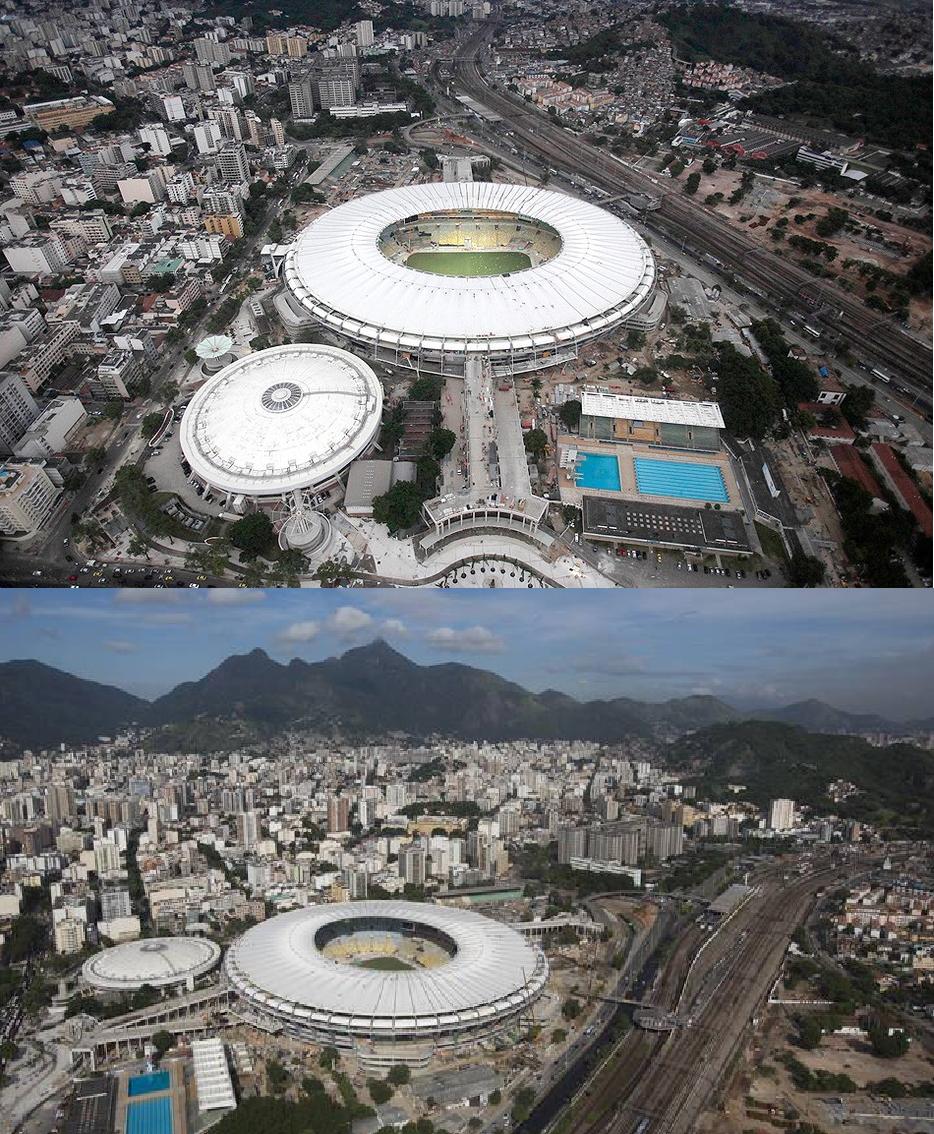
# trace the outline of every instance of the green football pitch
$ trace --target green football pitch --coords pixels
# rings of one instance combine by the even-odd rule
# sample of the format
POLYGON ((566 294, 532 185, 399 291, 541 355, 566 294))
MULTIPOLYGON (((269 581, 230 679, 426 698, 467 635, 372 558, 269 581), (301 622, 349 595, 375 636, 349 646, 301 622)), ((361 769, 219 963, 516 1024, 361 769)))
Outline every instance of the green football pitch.
POLYGON ((399 958, 389 955, 369 958, 358 962, 358 967, 386 971, 409 971, 414 967, 399 958))
POLYGON ((411 254, 406 261, 406 266, 418 270, 438 275, 470 277, 497 276, 531 267, 531 260, 525 253, 510 251, 466 252, 419 252, 411 254))

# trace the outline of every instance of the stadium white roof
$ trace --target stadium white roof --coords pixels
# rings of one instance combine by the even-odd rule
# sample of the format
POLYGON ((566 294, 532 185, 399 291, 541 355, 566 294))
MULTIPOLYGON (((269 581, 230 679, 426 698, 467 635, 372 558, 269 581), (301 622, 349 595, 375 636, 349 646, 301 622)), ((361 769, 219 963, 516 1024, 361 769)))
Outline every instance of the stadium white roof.
POLYGON ((126 991, 138 989, 145 983, 157 988, 177 985, 198 977, 211 970, 220 959, 221 950, 213 941, 191 937, 168 937, 143 939, 118 945, 90 957, 83 966, 82 975, 87 983, 101 990, 126 991))
POLYGON ((549 972, 543 955, 513 929, 473 912, 421 903, 388 900, 331 904, 284 913, 253 927, 230 948, 226 962, 227 975, 242 994, 273 1013, 323 1027, 339 1022, 351 1030, 390 1034, 394 1026, 415 1029, 476 1022, 518 1010, 541 991, 549 972), (456 954, 446 963, 436 967, 403 971, 386 971, 359 967, 328 958, 316 946, 316 934, 325 926, 360 917, 378 919, 432 927, 449 936, 456 945, 456 954))
POLYGON ((655 260, 645 241, 628 225, 606 210, 563 194, 512 184, 469 182, 412 185, 370 194, 350 201, 314 220, 299 236, 285 260, 285 278, 294 296, 309 313, 355 340, 399 348, 471 351, 548 348, 607 331, 644 303, 655 283, 655 260), (504 212, 547 223, 559 233, 562 247, 552 260, 502 277, 447 277, 416 270, 384 257, 379 245, 380 234, 388 227, 414 215, 468 209, 504 212))
POLYGON ((581 397, 582 415, 619 419, 651 421, 668 424, 695 425, 721 429, 725 427, 720 408, 716 403, 687 401, 633 396, 584 389, 581 397))
POLYGON ((180 435, 182 451, 197 476, 220 491, 267 497, 327 482, 369 447, 379 428, 382 409, 382 386, 370 366, 346 351, 323 345, 296 344, 255 352, 228 365, 198 390, 184 415, 180 435))

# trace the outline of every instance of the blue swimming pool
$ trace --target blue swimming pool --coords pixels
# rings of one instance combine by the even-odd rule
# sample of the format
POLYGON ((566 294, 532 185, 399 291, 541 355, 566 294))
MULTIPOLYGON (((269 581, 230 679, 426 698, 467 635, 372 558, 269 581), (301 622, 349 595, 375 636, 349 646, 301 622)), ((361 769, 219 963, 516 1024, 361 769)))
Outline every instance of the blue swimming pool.
POLYGON ((173 1126, 170 1096, 164 1095, 157 1098, 139 1100, 127 1104, 125 1134, 172 1134, 173 1126))
POLYGON ((170 1076, 168 1070, 161 1070, 146 1074, 142 1074, 131 1077, 128 1082, 128 1095, 132 1098, 154 1093, 168 1089, 170 1082, 170 1076))
POLYGON ((581 453, 578 457, 576 465, 577 475, 576 482, 579 487, 615 491, 620 491, 621 486, 618 460, 615 455, 603 455, 591 453, 581 453))
POLYGON ((662 460, 640 457, 634 457, 634 466, 638 491, 644 495, 662 496, 727 504, 729 497, 721 469, 714 465, 704 465, 687 462, 662 460))

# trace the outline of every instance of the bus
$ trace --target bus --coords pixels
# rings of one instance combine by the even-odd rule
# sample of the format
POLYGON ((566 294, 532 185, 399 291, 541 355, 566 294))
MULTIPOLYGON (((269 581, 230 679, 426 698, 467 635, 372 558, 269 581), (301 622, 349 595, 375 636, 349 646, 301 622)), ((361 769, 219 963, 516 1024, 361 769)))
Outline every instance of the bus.
POLYGON ((883 371, 877 368, 871 369, 871 376, 886 384, 891 384, 891 378, 883 371))
POLYGON ((816 328, 811 325, 806 323, 804 327, 805 332, 815 338, 820 338, 822 333, 820 329, 816 328))

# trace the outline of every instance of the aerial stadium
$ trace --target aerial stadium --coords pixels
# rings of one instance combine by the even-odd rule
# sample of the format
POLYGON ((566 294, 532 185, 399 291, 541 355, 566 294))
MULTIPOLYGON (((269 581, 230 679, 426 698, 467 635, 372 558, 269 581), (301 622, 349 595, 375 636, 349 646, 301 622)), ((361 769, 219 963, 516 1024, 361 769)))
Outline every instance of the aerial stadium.
POLYGON ((125 993, 137 991, 146 985, 156 988, 193 987, 196 980, 210 971, 218 964, 221 954, 220 947, 210 940, 192 937, 167 937, 143 939, 114 946, 92 956, 83 964, 82 977, 85 983, 99 991, 125 993))
POLYGON ((283 504, 290 515, 291 545, 308 549, 309 524, 319 539, 324 519, 307 506, 307 498, 334 485, 353 460, 367 453, 376 441, 382 414, 382 385, 368 364, 345 351, 327 345, 293 344, 252 353, 223 368, 197 391, 184 414, 180 434, 181 448, 195 478, 235 512, 245 511, 245 503, 283 504))
POLYGON ((262 1025, 314 1042, 344 1047, 424 1041, 443 1047, 492 1036, 525 1014, 544 989, 549 969, 543 953, 511 928, 473 912, 425 904, 391 900, 342 903, 305 908, 274 917, 248 930, 230 949, 225 962, 227 976, 242 1000, 262 1025))
POLYGON ((532 371, 575 359, 581 345, 625 326, 643 326, 655 295, 656 267, 651 250, 633 228, 609 212, 565 194, 513 184, 467 182, 412 185, 365 195, 322 215, 305 228, 285 255, 283 269, 286 322, 322 324, 383 363, 442 374, 461 375, 469 358, 487 358, 496 374, 532 371))

